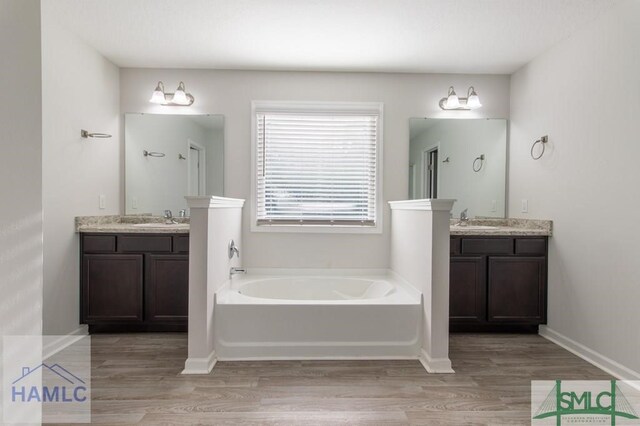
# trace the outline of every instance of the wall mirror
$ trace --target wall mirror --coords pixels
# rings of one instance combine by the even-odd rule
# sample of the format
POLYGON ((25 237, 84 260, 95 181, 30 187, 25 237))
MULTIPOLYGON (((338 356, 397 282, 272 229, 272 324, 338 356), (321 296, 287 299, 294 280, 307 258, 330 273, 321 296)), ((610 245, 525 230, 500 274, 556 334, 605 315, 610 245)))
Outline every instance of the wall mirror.
POLYGON ((178 115, 125 113, 125 214, 147 214, 160 215, 166 210, 171 210, 176 217, 182 209, 187 209, 185 195, 223 195, 224 141, 224 117, 220 115, 178 115))
POLYGON ((438 198, 456 199, 452 213, 457 218, 463 210, 468 209, 468 217, 505 217, 506 207, 506 177, 507 121, 503 119, 448 119, 410 118, 409 199, 438 198))

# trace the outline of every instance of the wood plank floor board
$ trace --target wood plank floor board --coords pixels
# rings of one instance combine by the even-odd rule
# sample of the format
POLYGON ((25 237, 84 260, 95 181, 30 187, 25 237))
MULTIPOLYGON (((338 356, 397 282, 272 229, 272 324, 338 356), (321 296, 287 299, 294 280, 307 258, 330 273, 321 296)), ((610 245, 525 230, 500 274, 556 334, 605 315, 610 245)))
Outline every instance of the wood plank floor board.
POLYGON ((184 425, 509 425, 530 424, 530 380, 579 379, 610 379, 606 373, 537 335, 499 334, 453 334, 450 339, 451 358, 456 374, 427 374, 417 360, 229 361, 220 361, 209 375, 181 376, 187 349, 186 335, 181 333, 150 333, 146 334, 98 334, 92 336, 92 424, 184 425))
POLYGON ((296 377, 292 376, 270 377, 263 377, 259 378, 259 386, 282 386, 287 387, 292 386, 292 384, 308 386, 326 386, 337 385, 370 386, 397 386, 406 385, 429 386, 448 386, 457 385, 478 386, 469 376, 453 375, 427 375, 423 370, 415 376, 407 376, 353 377, 348 376, 332 377, 296 377))
POLYGON ((331 425, 405 425, 409 424, 406 414, 400 411, 392 412, 321 412, 314 411, 310 412, 270 412, 248 413, 213 413, 207 416, 195 415, 163 415, 147 414, 139 424, 152 425, 242 425, 284 425, 288 426, 331 425))

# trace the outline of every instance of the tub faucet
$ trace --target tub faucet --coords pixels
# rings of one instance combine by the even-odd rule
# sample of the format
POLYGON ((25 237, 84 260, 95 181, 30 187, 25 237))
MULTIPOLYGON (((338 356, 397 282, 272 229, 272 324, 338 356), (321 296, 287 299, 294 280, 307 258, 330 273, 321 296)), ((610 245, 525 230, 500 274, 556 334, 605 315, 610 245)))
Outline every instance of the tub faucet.
POLYGON ((229 279, 233 279, 233 275, 240 274, 246 274, 246 272, 247 272, 245 268, 235 267, 231 267, 230 270, 229 275, 229 279))
POLYGON ((468 214, 468 209, 464 209, 460 214, 459 225, 464 226, 466 226, 467 225, 469 221, 468 214))
POLYGON ((240 257, 240 252, 238 246, 236 245, 234 240, 230 240, 228 246, 228 255, 229 259, 232 259, 235 254, 238 257, 240 257))

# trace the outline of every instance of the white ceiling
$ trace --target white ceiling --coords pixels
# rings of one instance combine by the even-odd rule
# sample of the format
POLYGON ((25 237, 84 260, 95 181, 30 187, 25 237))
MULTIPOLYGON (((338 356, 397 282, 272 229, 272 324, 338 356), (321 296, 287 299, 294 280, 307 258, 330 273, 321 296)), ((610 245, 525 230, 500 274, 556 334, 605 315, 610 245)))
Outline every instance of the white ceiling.
POLYGON ((510 74, 614 5, 615 0, 43 0, 50 2, 58 20, 120 67, 296 70, 510 74))

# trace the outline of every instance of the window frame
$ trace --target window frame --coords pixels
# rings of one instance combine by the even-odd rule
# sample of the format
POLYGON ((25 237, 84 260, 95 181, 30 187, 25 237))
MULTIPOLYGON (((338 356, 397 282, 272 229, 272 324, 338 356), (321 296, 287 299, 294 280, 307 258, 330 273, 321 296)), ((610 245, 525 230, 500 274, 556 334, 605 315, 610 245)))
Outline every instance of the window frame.
POLYGON ((251 232, 310 233, 340 233, 363 234, 381 234, 383 227, 383 134, 384 110, 382 102, 311 102, 289 101, 252 101, 251 108, 251 232), (376 136, 375 225, 369 226, 346 224, 315 224, 311 223, 291 224, 276 223, 268 224, 258 224, 257 211, 257 127, 256 116, 260 113, 290 113, 305 114, 332 113, 350 115, 378 115, 376 136))

